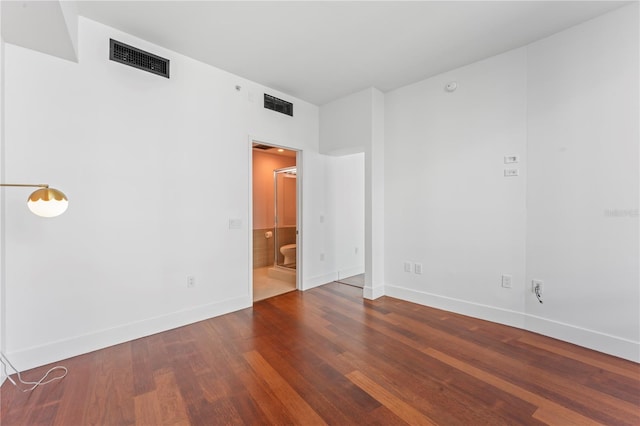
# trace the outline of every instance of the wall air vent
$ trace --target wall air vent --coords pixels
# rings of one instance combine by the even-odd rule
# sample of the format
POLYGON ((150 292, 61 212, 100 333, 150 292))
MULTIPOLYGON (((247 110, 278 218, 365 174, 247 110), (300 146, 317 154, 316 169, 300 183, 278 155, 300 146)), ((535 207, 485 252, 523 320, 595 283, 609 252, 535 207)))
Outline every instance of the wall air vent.
POLYGON ((115 40, 110 39, 110 60, 118 62, 168 78, 169 78, 169 67, 170 61, 168 60, 115 40))
POLYGON ((293 116, 293 104, 289 102, 280 99, 265 93, 264 96, 264 108, 269 109, 291 116, 293 116))

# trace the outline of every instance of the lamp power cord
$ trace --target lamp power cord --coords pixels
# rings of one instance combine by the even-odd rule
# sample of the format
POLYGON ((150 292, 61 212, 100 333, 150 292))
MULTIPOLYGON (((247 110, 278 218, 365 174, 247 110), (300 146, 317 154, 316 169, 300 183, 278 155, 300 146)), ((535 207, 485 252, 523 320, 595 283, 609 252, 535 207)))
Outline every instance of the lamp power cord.
POLYGON ((21 373, 13 366, 4 353, 0 352, 0 364, 2 362, 4 374, 11 383, 22 392, 28 392, 32 391, 39 386, 47 384, 57 380, 61 380, 67 375, 68 371, 66 367, 62 366, 57 366, 49 369, 43 377, 37 381, 33 382, 29 381, 24 381, 21 376, 21 373), (29 388, 24 389, 13 380, 6 370, 8 365, 17 375, 19 383, 23 385, 33 385, 29 388), (61 375, 46 380, 49 375, 55 371, 62 371, 61 375))
POLYGON ((543 303, 542 297, 541 290, 540 286, 535 286, 534 291, 536 297, 540 304, 544 304, 543 303))

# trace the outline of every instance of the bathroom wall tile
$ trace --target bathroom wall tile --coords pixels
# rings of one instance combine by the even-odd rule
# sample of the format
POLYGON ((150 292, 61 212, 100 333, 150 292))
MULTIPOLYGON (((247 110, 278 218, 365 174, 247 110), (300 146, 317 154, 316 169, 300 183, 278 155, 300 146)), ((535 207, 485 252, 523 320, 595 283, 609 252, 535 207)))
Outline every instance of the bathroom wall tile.
POLYGON ((274 245, 274 235, 270 238, 266 238, 265 235, 268 231, 273 233, 274 228, 268 228, 264 229, 253 229, 253 267, 256 268, 273 265, 274 263, 274 256, 275 252, 274 245))

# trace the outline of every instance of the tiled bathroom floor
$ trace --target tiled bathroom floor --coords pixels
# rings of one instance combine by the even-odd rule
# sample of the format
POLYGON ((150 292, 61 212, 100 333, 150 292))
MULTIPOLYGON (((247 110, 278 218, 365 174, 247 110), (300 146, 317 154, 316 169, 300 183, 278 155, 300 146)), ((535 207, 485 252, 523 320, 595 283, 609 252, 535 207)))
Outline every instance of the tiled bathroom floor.
POLYGON ((262 267, 253 269, 253 300, 254 302, 295 290, 296 288, 295 284, 279 280, 268 276, 268 271, 269 267, 262 267))

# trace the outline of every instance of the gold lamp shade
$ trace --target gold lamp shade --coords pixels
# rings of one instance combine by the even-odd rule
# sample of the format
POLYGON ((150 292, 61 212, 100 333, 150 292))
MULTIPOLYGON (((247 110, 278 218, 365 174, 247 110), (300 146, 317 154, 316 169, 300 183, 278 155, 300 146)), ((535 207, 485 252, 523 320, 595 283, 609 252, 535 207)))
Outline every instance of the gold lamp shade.
POLYGON ((42 217, 55 217, 65 212, 68 206, 68 200, 64 193, 54 188, 49 188, 49 184, 12 184, 0 183, 0 187, 33 187, 40 188, 32 193, 28 199, 28 206, 32 213, 42 217))
POLYGON ((42 217, 55 217, 65 212, 68 206, 68 200, 64 193, 56 189, 47 187, 36 190, 29 196, 27 204, 32 213, 42 217))

